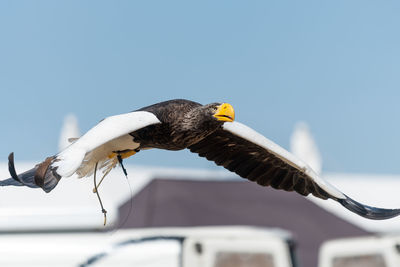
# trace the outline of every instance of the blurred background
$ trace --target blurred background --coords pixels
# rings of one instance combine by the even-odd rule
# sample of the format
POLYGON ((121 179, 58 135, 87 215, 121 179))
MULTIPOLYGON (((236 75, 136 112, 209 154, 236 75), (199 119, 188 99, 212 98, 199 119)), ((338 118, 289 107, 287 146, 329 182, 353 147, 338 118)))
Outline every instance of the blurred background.
MULTIPOLYGON (((78 118, 83 133, 107 116, 130 111, 160 101, 176 98, 184 98, 203 103, 226 101, 235 107, 237 118, 286 148, 295 123, 299 120, 305 120, 312 128, 324 159, 324 171, 400 173, 400 166, 397 154, 400 148, 398 140, 400 129, 396 114, 399 114, 400 54, 399 15, 400 4, 396 1, 277 1, 107 1, 4 1, 0 1, 0 75, 2 136, 0 142, 0 157, 5 159, 10 151, 14 151, 18 160, 37 160, 56 153, 59 132, 65 114, 73 112, 78 118)), ((176 153, 171 158, 167 152, 152 151, 134 159, 136 163, 169 166, 191 166, 209 168, 214 166, 186 152, 176 153)))
MULTIPOLYGON (((236 120, 246 124, 309 163, 326 179, 357 200, 373 206, 399 207, 400 169, 399 158, 400 71, 400 3, 396 1, 312 1, 94 1, 14 1, 0 0, 0 121, 1 125, 0 154, 1 178, 8 178, 6 160, 9 153, 15 152, 17 170, 21 171, 57 152, 64 146, 66 139, 84 133, 105 117, 134 110, 161 101, 177 98, 183 98, 203 103, 228 102, 235 108, 236 120)), ((27 251, 46 234, 49 242, 37 247, 42 248, 62 239, 68 251, 83 240, 93 240, 80 245, 93 248, 79 256, 79 263, 105 248, 99 243, 104 237, 91 237, 92 232, 105 231, 112 244, 129 236, 142 237, 144 232, 126 235, 119 231, 119 239, 109 232, 120 228, 137 229, 147 228, 240 225, 280 228, 291 235, 274 234, 287 245, 291 239, 297 242, 300 266, 341 267, 366 266, 377 267, 400 266, 400 258, 391 257, 392 263, 378 253, 400 248, 399 219, 382 222, 371 222, 344 211, 337 204, 275 191, 237 182, 238 177, 187 151, 174 152, 149 150, 126 160, 129 176, 128 185, 119 169, 115 169, 102 187, 110 224, 104 228, 96 197, 91 193, 93 181, 66 180, 50 194, 24 188, 0 189, 0 231, 3 235, 0 250, 10 258, 20 254, 24 243, 27 251), (318 263, 318 252, 324 242, 337 238, 360 236, 376 237, 376 232, 389 238, 375 250, 376 240, 371 241, 372 256, 355 254, 359 262, 347 258, 335 260, 335 244, 327 248, 318 263), (221 207, 214 206, 223 198, 221 207)), ((171 232, 145 232, 150 236, 179 234, 180 238, 215 236, 215 232, 186 232, 176 229, 171 232)), ((336 246, 348 251, 370 241, 360 240, 346 247, 343 242, 336 246)), ((220 264, 199 266, 233 267, 232 258, 219 260, 220 264)), ((221 229, 230 237, 238 230, 221 229)), ((271 266, 269 258, 263 258, 265 264, 248 266, 271 266)), ((295 266, 293 259, 277 266, 295 266)), ((242 229, 247 237, 261 236, 242 229)), ((193 261, 181 266, 198 266, 193 261)), ((5 267, 12 262, 2 262, 5 267)))

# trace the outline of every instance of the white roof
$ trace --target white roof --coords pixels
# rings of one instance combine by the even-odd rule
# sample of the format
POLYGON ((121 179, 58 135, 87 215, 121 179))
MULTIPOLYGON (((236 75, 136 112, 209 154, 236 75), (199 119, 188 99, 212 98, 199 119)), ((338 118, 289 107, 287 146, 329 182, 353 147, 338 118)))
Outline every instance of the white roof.
MULTIPOLYGON (((104 229, 103 222, 103 215, 97 197, 93 192, 93 177, 78 179, 73 177, 61 179, 59 184, 52 192, 47 194, 43 190, 24 187, 0 187, 0 231, 64 230, 83 229, 104 229)), ((135 193, 139 191, 152 179, 156 177, 163 178, 171 177, 176 179, 189 177, 193 179, 236 179, 231 173, 223 169, 219 171, 149 167, 142 167, 130 165, 125 165, 128 173, 129 184, 120 167, 115 168, 105 179, 99 188, 100 195, 107 213, 107 226, 111 226, 118 217, 118 207, 131 198, 135 193)), ((37 163, 25 162, 16 162, 17 171, 21 172, 33 167, 37 163)), ((7 164, 3 162, 0 166, 0 175, 2 179, 10 177, 7 164)))

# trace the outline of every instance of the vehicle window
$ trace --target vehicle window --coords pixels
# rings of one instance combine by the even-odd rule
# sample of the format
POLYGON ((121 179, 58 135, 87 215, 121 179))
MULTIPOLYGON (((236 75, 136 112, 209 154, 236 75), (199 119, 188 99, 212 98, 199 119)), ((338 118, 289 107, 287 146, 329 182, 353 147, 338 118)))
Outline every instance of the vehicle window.
POLYGON ((86 264, 81 264, 80 266, 112 267, 117 266, 129 266, 152 267, 159 267, 180 266, 181 254, 181 245, 180 241, 172 240, 157 240, 153 241, 148 241, 122 245, 110 250, 99 254, 100 258, 95 261, 90 259, 86 261, 86 264))
POLYGON ((384 259, 382 255, 378 254, 372 254, 368 255, 358 255, 342 257, 334 257, 332 267, 385 267, 387 266, 384 259))
POLYGON ((219 252, 216 256, 214 264, 214 267, 275 267, 273 256, 271 254, 263 253, 253 253, 231 252, 219 252))

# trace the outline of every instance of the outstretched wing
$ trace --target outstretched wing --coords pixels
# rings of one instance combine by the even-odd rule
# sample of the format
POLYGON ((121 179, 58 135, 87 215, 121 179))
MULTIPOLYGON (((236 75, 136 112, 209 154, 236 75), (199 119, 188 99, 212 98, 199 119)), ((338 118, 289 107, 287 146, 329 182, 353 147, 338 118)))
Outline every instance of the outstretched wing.
POLYGON ((0 186, 6 186, 11 185, 18 186, 23 185, 31 187, 41 187, 44 191, 49 192, 56 186, 61 177, 67 177, 72 175, 79 169, 86 166, 82 166, 87 160, 87 156, 91 153, 93 157, 102 157, 113 151, 128 149, 134 149, 140 145, 135 143, 129 135, 130 133, 150 125, 160 123, 159 119, 151 112, 143 111, 136 111, 128 113, 107 117, 91 129, 85 134, 57 155, 48 158, 44 161, 33 168, 19 175, 16 174, 13 161, 13 155, 10 153, 9 162, 9 168, 12 178, 0 181, 0 186))
POLYGON ((310 194, 322 199, 326 199, 330 198, 338 202, 349 210, 369 219, 386 219, 394 217, 400 214, 400 209, 383 209, 367 206, 357 202, 347 196, 316 174, 308 165, 287 151, 247 126, 237 122, 228 122, 223 125, 221 129, 212 134, 201 141, 189 147, 190 151, 199 154, 199 156, 204 157, 249 180, 254 181, 263 186, 271 186, 276 189, 280 189, 288 191, 295 191, 300 194, 306 196, 310 194))

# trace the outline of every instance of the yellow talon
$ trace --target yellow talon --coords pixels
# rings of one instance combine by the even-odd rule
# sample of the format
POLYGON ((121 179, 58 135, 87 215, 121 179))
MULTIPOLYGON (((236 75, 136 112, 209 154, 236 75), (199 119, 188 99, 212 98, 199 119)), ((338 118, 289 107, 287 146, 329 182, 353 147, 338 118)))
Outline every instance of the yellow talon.
POLYGON ((128 158, 128 157, 132 156, 137 153, 136 151, 132 150, 131 151, 123 152, 121 155, 122 159, 128 158))
POLYGON ((107 156, 111 159, 118 156, 118 154, 121 155, 121 158, 124 159, 129 157, 137 153, 138 152, 133 151, 135 150, 131 150, 129 151, 118 153, 116 153, 114 152, 107 156))

